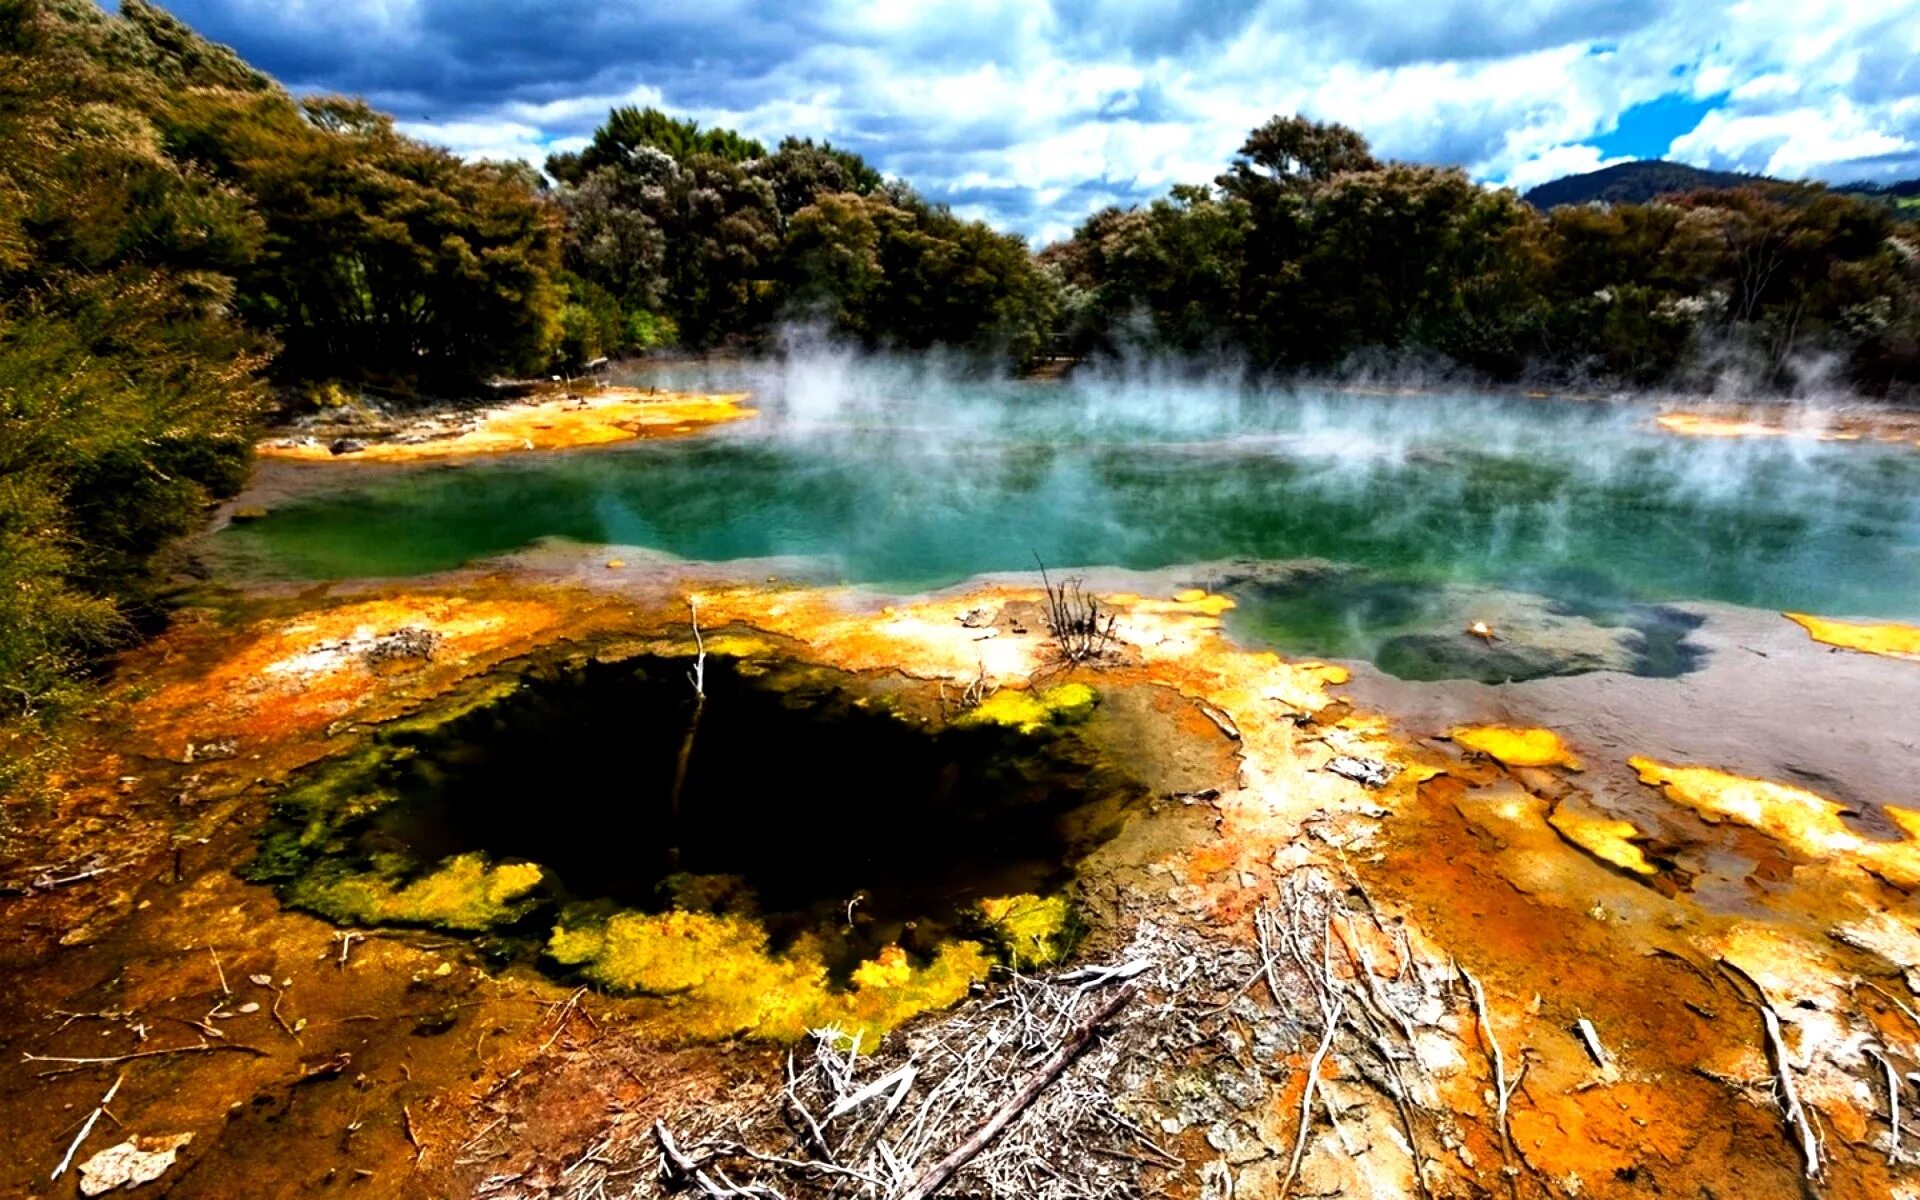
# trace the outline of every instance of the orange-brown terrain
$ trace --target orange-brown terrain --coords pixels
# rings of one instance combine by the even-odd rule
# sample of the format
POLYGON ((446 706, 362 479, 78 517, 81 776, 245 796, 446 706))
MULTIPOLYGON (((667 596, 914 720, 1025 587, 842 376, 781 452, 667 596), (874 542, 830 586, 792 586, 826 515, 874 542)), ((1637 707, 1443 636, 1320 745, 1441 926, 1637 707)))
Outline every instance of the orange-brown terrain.
MULTIPOLYGON (((1059 661, 1039 588, 1002 583, 909 601, 672 571, 540 576, 526 569, 421 584, 266 593, 191 612, 118 668, 110 699, 45 786, 9 803, 0 1118, 13 1135, 0 1187, 19 1195, 72 1195, 77 1167, 116 1142, 188 1136, 148 1190, 174 1196, 655 1194, 662 1186, 657 1120, 716 1188, 751 1178, 784 1194, 893 1194, 972 1126, 945 1131, 894 1179, 794 1166, 861 1148, 795 1131, 782 1077, 826 1043, 801 1032, 817 1021, 859 1031, 873 1071, 941 1061, 928 1039, 986 1038, 993 1004, 1070 965, 1145 963, 1120 983, 1042 993, 1080 1017, 1118 988, 1133 989, 1053 1089, 1110 1099, 1132 1150, 1102 1150, 1101 1185, 1178 1195, 1906 1195, 1906 1156, 1886 1092, 1920 1065, 1913 817, 1896 806, 1882 829, 1804 787, 1635 757, 1646 800, 1698 816, 1689 845, 1608 813, 1585 790, 1607 750, 1521 724, 1415 729, 1342 700, 1345 669, 1237 648, 1221 631, 1222 596, 1103 593, 1117 620, 1105 652, 1074 666, 1059 661), (1073 736, 1137 785, 1138 801, 1085 852, 1067 895, 1087 928, 1067 963, 988 939, 882 950, 835 983, 801 943, 771 944, 745 918, 689 901, 594 928, 596 958, 514 957, 475 933, 540 870, 483 862, 376 891, 365 921, 337 925, 242 877, 276 797, 312 763, 350 759, 402 725, 419 730, 484 707, 533 665, 647 660, 823 671, 913 729, 996 725, 1016 737, 1073 736), (110 1090, 60 1179, 54 1170, 110 1090)), ((1047 1184, 1035 1155, 1089 1137, 1081 1110, 1044 1094, 953 1183, 953 1192, 1047 1184)), ((529 796, 526 816, 580 840, 646 834, 597 827, 550 796, 529 796)), ((834 820, 834 779, 796 778, 784 800, 834 820)), ((1011 1077, 966 1080, 975 1110, 1006 1095, 1011 1077)))

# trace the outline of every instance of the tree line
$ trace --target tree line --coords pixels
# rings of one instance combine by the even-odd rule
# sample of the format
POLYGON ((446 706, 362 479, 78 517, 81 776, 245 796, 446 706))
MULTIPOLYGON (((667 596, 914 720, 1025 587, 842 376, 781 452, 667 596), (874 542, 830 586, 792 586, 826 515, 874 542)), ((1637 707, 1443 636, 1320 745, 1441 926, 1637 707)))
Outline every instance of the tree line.
POLYGON ((1702 387, 1731 372, 1759 390, 1791 388, 1795 372, 1816 359, 1860 391, 1911 395, 1920 384, 1920 226, 1895 206, 1813 185, 1771 182, 1683 193, 1640 204, 1589 204, 1538 211, 1510 191, 1476 185, 1461 170, 1384 161, 1351 129, 1290 115, 1253 130, 1229 168, 1211 184, 1180 186, 1146 206, 1096 212, 1066 241, 1040 252, 1060 283, 1065 336, 1078 354, 1134 346, 1193 353, 1230 349, 1264 368, 1332 371, 1372 356, 1440 362, 1492 379, 1578 380, 1617 385, 1702 387))

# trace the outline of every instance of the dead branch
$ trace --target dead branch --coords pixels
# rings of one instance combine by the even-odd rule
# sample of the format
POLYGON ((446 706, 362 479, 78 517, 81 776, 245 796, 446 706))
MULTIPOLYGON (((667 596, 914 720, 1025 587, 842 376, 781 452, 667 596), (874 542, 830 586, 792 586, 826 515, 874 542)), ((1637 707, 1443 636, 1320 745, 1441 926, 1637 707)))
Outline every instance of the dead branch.
POLYGON ((1779 1017, 1763 987, 1743 968, 1723 957, 1718 962, 1722 970, 1744 982, 1754 992, 1751 1001, 1760 1012, 1768 1057, 1775 1073, 1775 1094, 1785 1122, 1795 1137, 1803 1161, 1806 1179, 1819 1179, 1823 1166, 1818 1135, 1799 1097, 1779 1017))
POLYGON ((1583 1016, 1575 1022, 1575 1028, 1586 1049, 1596 1066, 1604 1070, 1609 1067, 1611 1061, 1600 1041, 1597 1031, 1590 1020, 1583 1016))
POLYGON ((1901 1160, 1901 1122, 1900 1083, 1897 1071, 1888 1057, 1877 1049, 1870 1046, 1865 1048, 1865 1053, 1879 1063, 1883 1070, 1889 1097, 1890 1140, 1887 1161, 1889 1165, 1895 1165, 1901 1160))
POLYGON ((65 1064, 55 1069, 37 1073, 36 1077, 44 1078, 71 1073, 97 1066, 115 1065, 141 1059, 182 1054, 225 1051, 239 1051, 262 1057, 269 1056, 269 1051, 249 1045, 227 1042, 202 1042, 184 1046, 153 1049, 120 1055, 93 1057, 47 1056, 24 1053, 23 1062, 65 1064))
MULTIPOLYGON (((1297 875, 1288 879, 1288 927, 1282 931, 1282 940, 1313 991, 1321 1015, 1322 1029, 1320 1040, 1308 1063, 1306 1080, 1303 1088, 1298 1126, 1292 1154, 1278 1194, 1283 1198, 1290 1195, 1302 1163, 1311 1129, 1313 1103, 1319 1091, 1319 1077, 1345 1016, 1346 1003, 1332 972, 1331 952, 1332 904, 1323 904, 1317 956, 1302 935, 1301 921, 1306 889, 1296 886, 1297 875)), ((1269 938, 1261 936, 1264 956, 1269 938)), ((1273 984, 1272 968, 1269 960, 1269 983, 1273 984)))
POLYGON ((1512 1144, 1508 1120, 1508 1105, 1512 1089, 1507 1079, 1504 1053, 1492 1025, 1483 988, 1475 976, 1456 963, 1456 970, 1468 987, 1479 1028, 1486 1041, 1494 1075, 1496 1103, 1496 1121, 1502 1140, 1503 1152, 1510 1165, 1512 1157, 1512 1144))
POLYGON ((80 1147, 91 1133, 101 1115, 106 1113, 107 1108, 124 1082, 125 1076, 124 1070, 117 1077, 86 1119, 61 1160, 49 1177, 49 1181, 57 1181, 68 1168, 80 1147))
POLYGON ((697 598, 689 597, 690 618, 697 651, 694 668, 688 677, 698 700, 704 702, 704 671, 706 656, 702 634, 698 621, 697 598))
POLYGON ((1077 577, 1065 578, 1058 587, 1052 583, 1044 564, 1036 553, 1046 597, 1046 623, 1061 658, 1070 665, 1097 660, 1106 654, 1115 636, 1118 615, 1102 609, 1097 598, 1085 591, 1084 581, 1077 577))
POLYGON ((982 1150, 1042 1092, 1086 1047, 1101 1027, 1132 999, 1137 991, 1132 985, 1119 989, 1082 1022, 1051 1056, 993 1113, 983 1125, 945 1157, 915 1178, 900 1195, 900 1200, 924 1200, 933 1195, 982 1150))

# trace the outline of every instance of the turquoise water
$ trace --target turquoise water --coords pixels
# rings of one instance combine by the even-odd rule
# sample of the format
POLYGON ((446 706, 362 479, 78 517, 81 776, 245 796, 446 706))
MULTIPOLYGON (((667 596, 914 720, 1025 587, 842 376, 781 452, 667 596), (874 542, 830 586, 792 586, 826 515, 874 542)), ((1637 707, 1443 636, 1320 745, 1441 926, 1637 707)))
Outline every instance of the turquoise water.
POLYGON ((813 574, 886 588, 924 589, 992 571, 1099 566, 1158 568, 1223 560, 1327 560, 1344 568, 1342 588, 1254 588, 1255 608, 1240 624, 1291 650, 1372 657, 1385 637, 1459 616, 1433 599, 1442 584, 1530 593, 1603 620, 1629 620, 1636 607, 1692 599, 1857 616, 1920 617, 1920 454, 1894 447, 1796 440, 1683 439, 1653 431, 1650 407, 1452 393, 1394 395, 1262 389, 1170 378, 1082 378, 1067 384, 954 381, 927 367, 830 361, 744 374, 764 415, 693 439, 409 469, 320 467, 328 486, 213 539, 215 568, 229 577, 319 579, 411 575, 461 566, 550 538, 645 547, 704 562, 776 557, 810 559, 813 574))

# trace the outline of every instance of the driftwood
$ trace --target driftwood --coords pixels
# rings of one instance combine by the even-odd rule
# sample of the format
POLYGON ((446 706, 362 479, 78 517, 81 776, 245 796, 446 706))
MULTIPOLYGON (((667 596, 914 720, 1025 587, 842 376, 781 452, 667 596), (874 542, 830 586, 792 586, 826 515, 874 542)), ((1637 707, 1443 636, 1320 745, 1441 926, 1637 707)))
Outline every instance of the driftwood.
POLYGON ((1102 1026, 1133 998, 1136 989, 1130 985, 1118 989, 1077 1027, 1042 1065, 970 1136, 946 1156, 915 1178, 900 1195, 900 1200, 928 1200, 1034 1101, 1088 1045, 1102 1026))

